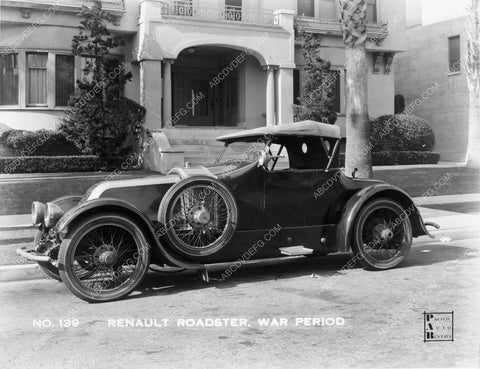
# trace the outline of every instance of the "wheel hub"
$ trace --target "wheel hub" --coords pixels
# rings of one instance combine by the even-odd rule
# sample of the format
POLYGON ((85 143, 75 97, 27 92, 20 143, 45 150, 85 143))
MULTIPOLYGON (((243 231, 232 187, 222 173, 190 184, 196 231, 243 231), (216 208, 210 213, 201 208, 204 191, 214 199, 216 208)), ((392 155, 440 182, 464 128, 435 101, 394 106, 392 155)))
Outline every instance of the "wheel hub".
POLYGON ((100 263, 107 265, 112 265, 115 260, 116 256, 114 252, 110 251, 107 251, 100 254, 99 259, 100 263))
POLYGON ((191 218, 193 222, 202 225, 207 225, 210 220, 210 214, 203 204, 193 207, 190 211, 191 218))
POLYGON ((100 246, 95 250, 94 257, 95 262, 103 266, 109 267, 115 263, 117 257, 117 253, 115 249, 112 245, 107 245, 105 244, 100 246))
POLYGON ((382 243, 384 243, 390 241, 394 236, 392 229, 387 226, 386 224, 382 223, 373 227, 373 239, 377 240, 382 243))
POLYGON ((387 229, 382 230, 381 234, 381 238, 385 241, 390 241, 393 237, 393 231, 389 228, 385 228, 387 229))

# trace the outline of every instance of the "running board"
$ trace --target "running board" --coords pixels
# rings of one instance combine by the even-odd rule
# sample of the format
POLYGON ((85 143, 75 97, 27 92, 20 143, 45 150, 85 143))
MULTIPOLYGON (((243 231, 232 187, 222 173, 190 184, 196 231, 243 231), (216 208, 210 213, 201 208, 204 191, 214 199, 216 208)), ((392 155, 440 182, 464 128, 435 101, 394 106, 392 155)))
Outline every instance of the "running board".
POLYGON ((306 248, 303 246, 293 246, 291 247, 287 247, 279 248, 280 252, 285 255, 290 256, 297 256, 308 255, 313 254, 314 249, 306 248))

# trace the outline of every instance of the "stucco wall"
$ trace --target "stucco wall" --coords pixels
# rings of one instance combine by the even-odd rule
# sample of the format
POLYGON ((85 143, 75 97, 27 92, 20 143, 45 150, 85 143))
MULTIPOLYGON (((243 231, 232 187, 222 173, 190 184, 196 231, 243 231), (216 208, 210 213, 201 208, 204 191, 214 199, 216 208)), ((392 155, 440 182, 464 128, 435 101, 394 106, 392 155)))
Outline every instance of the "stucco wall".
MULTIPOLYGON (((46 9, 32 9, 29 20, 23 19, 19 8, 12 8, 2 7, 1 20, 9 19, 9 23, 0 22, 0 50, 12 48, 18 52, 41 51, 55 53, 70 53, 73 36, 79 33, 77 28, 79 19, 74 12, 56 11, 45 18, 44 14, 46 9), (29 22, 37 21, 41 18, 43 24, 39 25, 28 31, 29 22)), ((18 107, 0 107, 0 122, 16 129, 36 130, 41 129, 54 129, 58 122, 59 117, 63 116, 63 110, 59 108, 52 109, 46 108, 18 107)), ((132 38, 128 35, 134 22, 136 28, 136 17, 138 17, 138 2, 127 0, 126 7, 129 12, 124 14, 120 27, 112 26, 124 34, 127 43, 125 50, 131 49, 130 43, 132 38)), ((134 78, 126 87, 125 95, 137 101, 139 97, 138 90, 138 67, 131 66, 134 78)), ((111 52, 119 55, 126 55, 124 49, 120 48, 111 52)), ((76 63, 75 79, 81 78, 81 71, 76 63)), ((24 70, 20 69, 18 74, 25 74, 24 70)), ((49 77, 55 72, 49 70, 49 77)), ((52 92, 51 86, 47 89, 52 92)), ((21 93, 24 87, 20 87, 21 93)))
POLYGON ((373 74, 373 67, 374 63, 373 59, 373 55, 369 53, 367 56, 368 80, 368 103, 369 115, 372 120, 382 115, 394 113, 394 71, 391 70, 390 74, 385 74, 383 65, 378 74, 373 74))
POLYGON ((190 19, 185 21, 179 20, 171 24, 151 21, 149 29, 150 38, 154 40, 151 50, 150 57, 161 59, 166 58, 175 59, 180 52, 190 47, 206 45, 232 47, 240 50, 251 49, 262 65, 271 64, 294 66, 293 56, 290 52, 291 33, 280 27, 255 27, 236 24, 225 27, 223 23, 206 23, 200 20, 196 21, 190 19))
MULTIPOLYGON (((126 0, 126 11, 119 26, 113 28, 124 34, 127 44, 125 48, 118 52, 125 55, 125 60, 129 63, 133 51, 138 47, 139 34, 147 34, 155 41, 147 58, 156 59, 170 58, 175 59, 181 51, 190 46, 211 45, 232 47, 242 50, 252 47, 255 59, 249 60, 245 69, 240 71, 246 77, 239 79, 241 90, 246 91, 240 95, 240 120, 249 122, 249 126, 264 125, 266 73, 260 69, 260 65, 271 64, 292 69, 300 60, 295 55, 290 22, 283 23, 284 26, 271 26, 236 24, 228 23, 228 28, 223 21, 214 22, 189 19, 176 19, 170 24, 165 25, 160 9, 160 2, 149 0, 141 2, 137 0, 126 0), (147 12, 139 18, 139 5, 148 3, 147 12)), ((37 28, 31 36, 22 41, 22 47, 53 52, 58 51, 69 51, 73 35, 77 33, 78 17, 73 13, 59 11, 48 19, 45 25, 37 28)), ((19 128, 24 127, 26 118, 31 122, 26 124, 32 129, 53 127, 62 111, 43 109, 0 109, 0 122, 19 128)), ((369 76, 370 97, 369 103, 371 117, 393 111, 393 82, 391 76, 369 76)), ((2 26, 0 37, 0 46, 8 45, 27 25, 18 8, 2 8, 2 18, 7 18, 13 22, 2 26)), ((339 67, 344 64, 344 51, 341 37, 324 35, 321 40, 322 46, 322 56, 331 61, 333 66, 339 67)), ((288 9, 296 11, 297 0, 243 0, 244 9, 258 9, 269 10, 288 9)), ((149 90, 149 99, 154 101, 156 122, 160 116, 161 80, 160 75, 149 75, 143 90, 143 96, 148 95, 144 92, 149 90)), ((398 16, 404 8, 404 0, 378 0, 381 21, 386 21, 398 16)), ((404 25, 399 17, 381 48, 386 50, 402 48, 402 32, 404 25)), ((336 18, 338 14, 338 0, 315 0, 316 16, 326 18, 336 18)), ((134 80, 126 86, 125 96, 139 102, 142 94, 140 83, 140 66, 134 63, 131 68, 134 80)), ((201 4, 205 6, 217 7, 224 3, 220 0, 201 0, 201 4)), ((32 20, 42 15, 42 11, 32 10, 32 20)), ((291 86, 290 80, 276 80, 280 85, 291 86)), ((290 106, 291 99, 285 97, 290 91, 281 94, 290 106)), ((339 117, 339 126, 344 121, 343 117, 339 117)), ((284 20, 291 19, 291 15, 286 15, 284 20)), ((369 69, 374 63, 369 59, 369 69)), ((285 111, 284 103, 281 111, 285 111)))
POLYGON ((462 59, 466 54, 466 37, 464 29, 465 19, 459 18, 424 26, 410 27, 407 32, 407 40, 410 50, 397 56, 395 60, 395 93, 404 95, 407 105, 413 102, 418 98, 432 85, 438 83, 439 89, 415 108, 414 114, 426 119, 431 125, 434 131, 436 138, 435 150, 441 153, 441 161, 458 161, 463 160, 467 143, 468 119, 468 93, 465 70, 462 68, 459 74, 448 75, 448 37, 460 34, 461 52, 462 59))

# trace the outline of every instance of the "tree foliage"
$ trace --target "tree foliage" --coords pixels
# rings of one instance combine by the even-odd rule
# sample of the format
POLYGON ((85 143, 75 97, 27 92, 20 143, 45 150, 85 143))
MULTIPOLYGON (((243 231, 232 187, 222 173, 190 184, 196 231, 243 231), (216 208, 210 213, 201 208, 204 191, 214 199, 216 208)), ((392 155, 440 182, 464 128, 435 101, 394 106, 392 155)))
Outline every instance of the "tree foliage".
POLYGON ((126 73, 126 64, 111 54, 111 51, 125 45, 121 35, 112 35, 106 26, 119 22, 118 17, 103 10, 101 0, 94 0, 91 7, 83 6, 80 14, 81 18, 78 35, 74 36, 72 42, 72 55, 84 57, 85 63, 83 70, 83 78, 77 81, 77 88, 74 95, 70 98, 68 111, 58 127, 83 153, 97 155, 101 157, 116 157, 128 155, 133 149, 135 141, 135 132, 143 122, 145 114, 145 109, 136 103, 120 96, 125 85, 131 78, 131 72, 126 73))
POLYGON ((304 87, 304 91, 299 100, 299 104, 294 106, 294 121, 313 120, 331 124, 335 124, 337 117, 335 110, 335 96, 334 96, 336 81, 340 77, 339 73, 331 70, 331 63, 321 58, 318 42, 314 34, 308 33, 301 31, 299 35, 303 42, 304 76, 303 83, 304 87))
POLYGON ((367 37, 367 26, 366 22, 367 0, 340 0, 342 34, 345 45, 353 48, 354 47, 361 46, 365 44, 367 37))

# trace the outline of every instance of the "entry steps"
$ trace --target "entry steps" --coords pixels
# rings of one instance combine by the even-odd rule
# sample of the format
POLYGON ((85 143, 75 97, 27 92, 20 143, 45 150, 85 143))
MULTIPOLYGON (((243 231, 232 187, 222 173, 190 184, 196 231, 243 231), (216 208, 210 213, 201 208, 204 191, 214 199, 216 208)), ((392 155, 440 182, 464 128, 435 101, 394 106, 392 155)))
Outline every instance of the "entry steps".
POLYGON ((285 255, 290 256, 297 256, 308 255, 313 254, 314 249, 306 248, 303 246, 293 246, 291 247, 285 247, 279 248, 280 252, 285 255))
MULTIPOLYGON (((180 128, 166 129, 163 131, 167 137, 172 149, 185 152, 185 162, 187 162, 192 166, 204 166, 213 165, 219 155, 224 149, 224 143, 216 140, 217 137, 236 132, 242 131, 242 128, 236 127, 223 127, 197 128, 194 127, 190 128, 180 128)), ((236 146, 238 153, 232 157, 224 156, 223 159, 244 159, 252 149, 252 147, 255 143, 245 143, 243 151, 240 144, 236 146)), ((276 166, 277 169, 283 169, 288 167, 288 158, 280 158, 276 166)), ((285 155, 285 149, 281 155, 285 155)), ((273 154, 276 155, 275 149, 273 154)))

